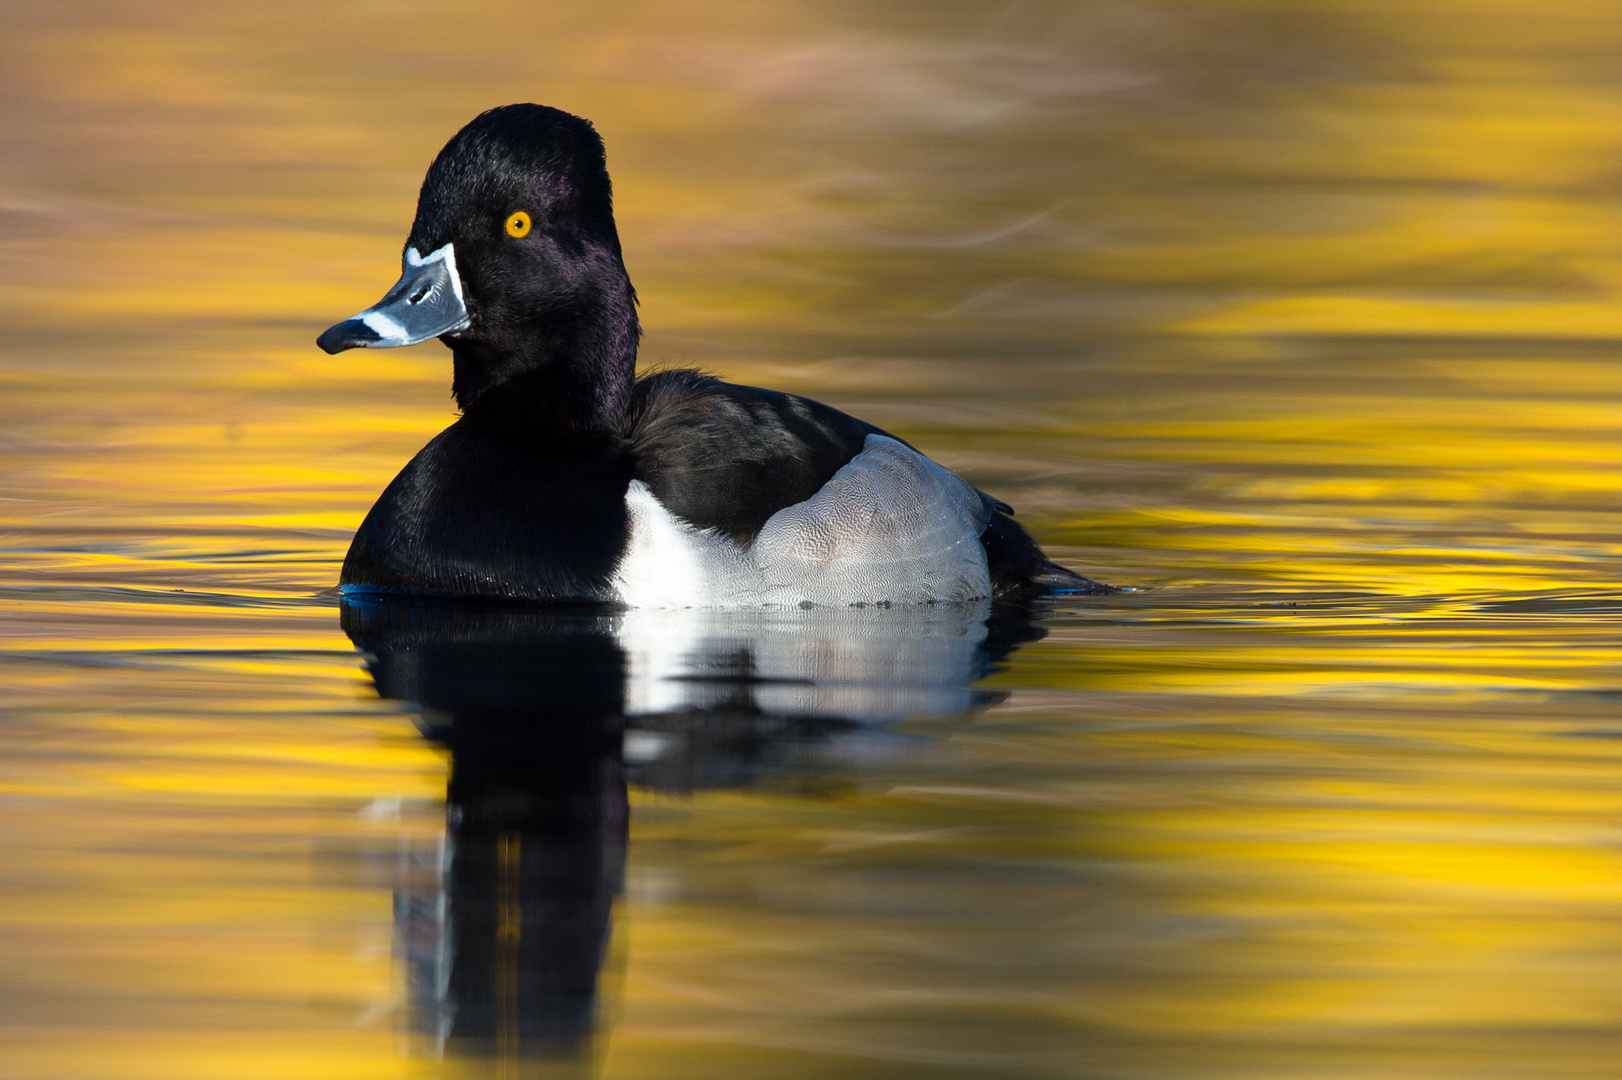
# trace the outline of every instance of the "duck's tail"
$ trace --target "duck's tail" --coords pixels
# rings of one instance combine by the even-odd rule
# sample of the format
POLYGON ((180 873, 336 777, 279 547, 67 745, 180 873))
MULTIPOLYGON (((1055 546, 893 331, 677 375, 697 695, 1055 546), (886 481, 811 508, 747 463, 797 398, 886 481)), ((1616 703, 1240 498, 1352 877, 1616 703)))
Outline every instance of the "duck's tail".
POLYGON ((1000 597, 1084 595, 1105 595, 1120 591, 1117 587, 1092 580, 1050 560, 1021 525, 1015 521, 1006 505, 986 497, 991 510, 990 519, 981 539, 986 551, 994 596, 1000 597))

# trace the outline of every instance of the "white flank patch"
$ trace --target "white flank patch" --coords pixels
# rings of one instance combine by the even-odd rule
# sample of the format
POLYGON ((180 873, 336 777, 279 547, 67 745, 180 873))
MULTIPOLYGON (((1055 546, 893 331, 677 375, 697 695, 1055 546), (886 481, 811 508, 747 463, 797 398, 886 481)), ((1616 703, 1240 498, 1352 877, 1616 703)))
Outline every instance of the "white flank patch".
POLYGON ((626 550, 612 580, 622 602, 632 607, 682 608, 711 606, 718 591, 727 592, 729 571, 742 562, 742 551, 722 537, 698 530, 672 515, 641 481, 632 481, 625 497, 629 520, 629 537, 626 550))

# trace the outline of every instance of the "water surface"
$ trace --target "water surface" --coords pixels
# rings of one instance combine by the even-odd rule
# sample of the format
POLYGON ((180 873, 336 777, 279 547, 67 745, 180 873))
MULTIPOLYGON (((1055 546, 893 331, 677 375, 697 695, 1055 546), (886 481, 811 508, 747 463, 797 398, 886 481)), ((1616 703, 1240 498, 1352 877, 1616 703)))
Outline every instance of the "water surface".
POLYGON ((1622 667, 1621 95, 1613 71, 1622 18, 1598 3, 1503 3, 627 4, 132 4, 78 1, 0 12, 0 552, 0 1076, 17 1078, 679 1076, 1609 1077, 1622 1046, 1622 667), (399 465, 453 417, 442 347, 325 357, 312 338, 391 283, 423 168, 446 137, 482 107, 535 99, 591 116, 607 139, 628 263, 644 304, 645 359, 813 395, 887 427, 1006 500, 1062 562, 1137 591, 1031 611, 829 612, 744 619, 341 609, 331 589, 352 528, 399 465))

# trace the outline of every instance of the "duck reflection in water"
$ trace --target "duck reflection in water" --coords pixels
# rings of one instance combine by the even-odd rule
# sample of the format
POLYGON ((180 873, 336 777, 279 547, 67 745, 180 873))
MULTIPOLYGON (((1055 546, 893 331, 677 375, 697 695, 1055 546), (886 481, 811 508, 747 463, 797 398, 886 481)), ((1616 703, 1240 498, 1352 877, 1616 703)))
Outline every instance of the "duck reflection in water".
POLYGON ((1043 636, 1029 608, 977 603, 904 609, 856 608, 754 613, 532 609, 429 602, 373 593, 344 597, 341 625, 361 650, 381 696, 414 703, 421 733, 451 753, 443 855, 396 894, 396 946, 408 967, 413 1027, 434 1055, 497 1059, 505 1076, 590 1061, 599 1006, 598 976, 610 938, 612 906, 622 887, 627 837, 627 782, 665 791, 741 785, 777 770, 836 767, 838 748, 912 714, 968 712, 994 699, 971 685, 1018 644, 1043 636))

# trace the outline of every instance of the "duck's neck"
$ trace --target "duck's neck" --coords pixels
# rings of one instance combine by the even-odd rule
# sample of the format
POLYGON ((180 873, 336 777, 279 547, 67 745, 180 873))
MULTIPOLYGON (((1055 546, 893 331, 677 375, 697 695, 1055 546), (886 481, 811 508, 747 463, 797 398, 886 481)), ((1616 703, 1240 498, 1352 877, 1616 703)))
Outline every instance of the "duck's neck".
POLYGON ((578 310, 550 315, 540 325, 502 339, 458 341, 451 344, 454 358, 453 396, 465 414, 499 414, 539 433, 555 433, 560 436, 618 434, 630 398, 641 331, 635 310, 635 296, 627 280, 623 291, 601 296, 594 310, 578 310))

